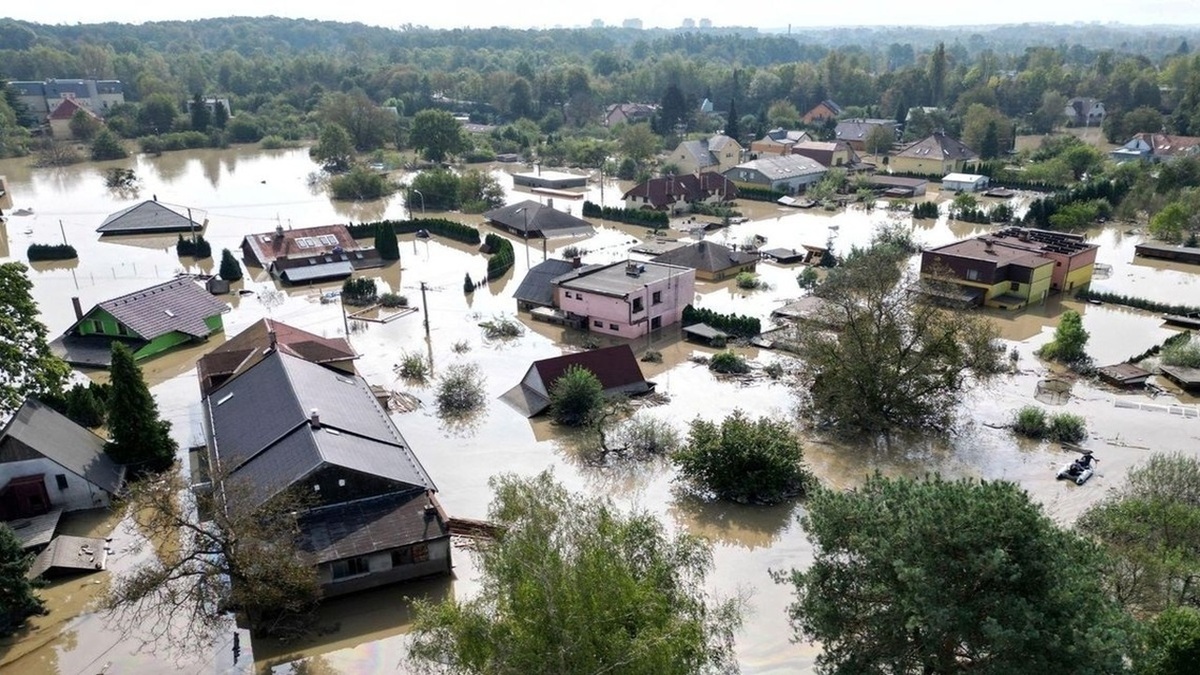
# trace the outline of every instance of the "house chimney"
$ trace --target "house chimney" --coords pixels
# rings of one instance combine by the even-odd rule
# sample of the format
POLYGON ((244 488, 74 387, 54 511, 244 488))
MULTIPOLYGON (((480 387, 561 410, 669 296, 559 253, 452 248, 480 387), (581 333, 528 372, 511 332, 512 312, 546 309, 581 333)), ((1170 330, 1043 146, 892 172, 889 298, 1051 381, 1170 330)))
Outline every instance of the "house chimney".
POLYGON ((282 239, 284 236, 284 230, 281 223, 278 223, 275 232, 275 239, 282 239))
POLYGON ((320 429, 320 421, 319 412, 317 408, 312 408, 310 412, 310 424, 313 429, 320 429))
POLYGON ((571 261, 572 267, 576 269, 581 266, 581 256, 574 256, 571 261))
POLYGON ((269 344, 269 348, 272 352, 277 349, 277 334, 273 329, 268 332, 269 344))
POLYGON ((71 298, 76 320, 80 320, 83 318, 83 314, 79 297, 76 296, 71 298))

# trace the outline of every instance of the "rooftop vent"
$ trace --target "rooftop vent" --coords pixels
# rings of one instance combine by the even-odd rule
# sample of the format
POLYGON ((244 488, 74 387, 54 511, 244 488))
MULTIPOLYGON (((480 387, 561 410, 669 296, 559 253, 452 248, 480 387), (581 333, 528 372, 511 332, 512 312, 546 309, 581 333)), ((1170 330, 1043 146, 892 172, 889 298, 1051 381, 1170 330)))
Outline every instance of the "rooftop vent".
POLYGON ((320 429, 320 421, 319 412, 317 408, 312 408, 310 412, 310 419, 309 417, 310 424, 313 429, 320 429))
POLYGON ((625 275, 632 277, 638 277, 645 272, 645 266, 630 261, 625 268, 625 275))

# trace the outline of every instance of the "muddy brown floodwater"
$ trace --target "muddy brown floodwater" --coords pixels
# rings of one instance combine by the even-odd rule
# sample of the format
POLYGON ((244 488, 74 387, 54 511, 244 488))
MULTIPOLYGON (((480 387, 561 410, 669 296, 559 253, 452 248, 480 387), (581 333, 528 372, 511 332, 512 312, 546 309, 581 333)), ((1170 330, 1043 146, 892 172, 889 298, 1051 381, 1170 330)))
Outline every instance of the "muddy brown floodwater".
MULTIPOLYGON (((802 501, 766 509, 703 502, 678 492, 671 467, 658 462, 619 470, 596 468, 578 460, 574 443, 546 421, 528 421, 496 398, 519 379, 530 362, 582 344, 582 336, 528 320, 523 337, 505 341, 485 340, 478 322, 516 312, 511 294, 527 268, 544 257, 539 241, 526 250, 518 239, 515 271, 466 297, 460 289, 463 273, 482 278, 487 261, 469 246, 402 237, 400 264, 364 273, 420 306, 420 284, 427 283, 428 340, 419 313, 385 324, 353 322, 350 340, 362 356, 357 367, 369 382, 416 395, 425 406, 393 417, 432 476, 450 514, 486 518, 490 478, 501 471, 529 475, 548 468, 571 489, 611 496, 618 504, 651 510, 673 528, 703 536, 714 545, 713 593, 746 596, 750 607, 736 647, 744 673, 808 673, 820 647, 793 643, 785 615, 791 592, 772 583, 766 571, 805 566, 813 553, 799 522, 802 501), (490 401, 484 411, 464 423, 446 424, 431 409, 433 386, 410 386, 393 369, 407 351, 428 356, 436 379, 450 363, 475 362, 484 374, 490 401)), ((102 171, 111 166, 133 167, 141 182, 136 197, 189 206, 209 220, 205 235, 215 251, 237 248, 242 236, 276 228, 408 216, 403 194, 365 204, 333 203, 307 180, 316 169, 304 150, 233 149, 184 152, 52 170, 31 170, 20 160, 0 161, 0 174, 7 174, 14 206, 33 215, 10 215, 0 231, 3 259, 23 259, 28 244, 68 240, 80 253, 79 262, 33 265, 34 295, 53 336, 72 324, 71 296, 80 296, 83 306, 172 277, 178 272, 213 272, 214 262, 177 258, 173 236, 99 239, 94 231, 106 215, 133 204, 134 195, 116 195, 103 186, 102 171)), ((1033 401, 1037 383, 1050 372, 1033 357, 1066 306, 1079 310, 1092 337, 1089 349, 1099 362, 1120 362, 1173 334, 1151 313, 1051 299, 1022 313, 988 312, 1019 357, 1020 371, 972 392, 960 411, 960 425, 948 439, 895 441, 889 446, 847 446, 806 435, 806 455, 817 476, 828 485, 851 488, 874 470, 889 475, 941 474, 1017 481, 1064 525, 1120 483, 1126 471, 1153 450, 1200 453, 1200 420, 1175 414, 1198 401, 1173 395, 1119 394, 1077 381, 1064 408, 1086 417, 1101 471, 1083 488, 1054 480, 1054 469, 1069 456, 1054 446, 1019 441, 1001 428, 1015 408, 1033 401)), ((330 602, 322 609, 319 634, 300 644, 243 643, 237 666, 229 650, 232 634, 204 653, 151 653, 88 605, 108 583, 109 571, 55 584, 44 591, 52 614, 34 620, 18 640, 0 645, 0 671, 43 673, 245 672, 251 668, 266 672, 345 673, 402 672, 412 598, 470 597, 478 587, 471 553, 458 549, 454 578, 374 591, 330 602)), ((718 420, 738 407, 759 415, 792 416, 793 401, 786 381, 719 379, 688 357, 713 351, 671 339, 633 345, 663 351, 664 364, 644 364, 669 402, 644 410, 682 428, 695 417, 718 420)), ((751 221, 706 235, 726 244, 763 236, 771 248, 831 242, 840 253, 868 243, 877 225, 912 220, 881 203, 870 212, 859 208, 834 213, 797 211, 755 202, 741 205, 751 221)), ((236 286, 249 294, 227 296, 226 335, 233 335, 265 315, 329 337, 345 331, 340 305, 319 303, 320 294, 338 284, 280 288, 260 273, 236 286)), ((1195 304, 1200 295, 1200 268, 1133 262, 1133 247, 1143 236, 1125 226, 1088 233, 1101 247, 1098 260, 1113 269, 1093 287, 1165 301, 1195 304)), ((182 449, 203 439, 194 360, 226 337, 218 334, 206 344, 145 362, 146 378, 182 449)), ((743 292, 731 283, 697 284, 697 305, 759 317, 769 324, 770 310, 801 295, 794 279, 801 269, 764 263, 758 269, 769 288, 743 292)), ((549 241, 546 256, 572 244, 586 249, 585 262, 624 260, 630 245, 647 237, 643 228, 602 223, 593 237, 549 241)), ((116 514, 80 525, 87 531, 112 531, 118 550, 110 565, 117 573, 149 554, 132 520, 116 514)), ((982 226, 951 221, 944 217, 915 223, 915 236, 927 246, 986 231, 982 226)), ((618 206, 625 183, 588 187, 588 199, 618 206)), ((547 198, 513 189, 509 173, 518 166, 491 165, 513 198, 547 198)), ((745 349, 755 364, 792 363, 788 355, 745 349)), ((578 214, 583 201, 558 199, 556 205, 578 214)), ((446 215, 476 225, 480 216, 446 215)), ((689 239, 688 232, 674 229, 668 236, 689 239)))

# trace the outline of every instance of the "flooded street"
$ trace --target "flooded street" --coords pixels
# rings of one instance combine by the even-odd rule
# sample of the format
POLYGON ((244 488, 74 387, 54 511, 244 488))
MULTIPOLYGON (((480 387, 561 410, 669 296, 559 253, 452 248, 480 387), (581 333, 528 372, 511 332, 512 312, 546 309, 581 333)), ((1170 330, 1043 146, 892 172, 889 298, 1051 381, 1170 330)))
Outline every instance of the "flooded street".
MULTIPOLYGON (((565 345, 582 345, 583 335, 527 320, 523 338, 488 341, 478 322, 517 312, 512 295, 528 266, 543 260, 542 243, 516 241, 516 269, 467 297, 463 295, 463 273, 482 279, 487 259, 465 244, 401 237, 401 263, 364 273, 428 311, 429 339, 418 312, 386 324, 353 321, 350 342, 361 355, 356 368, 370 383, 416 395, 425 406, 393 418, 434 480, 447 513, 465 518, 486 518, 490 476, 505 470, 528 476, 549 467, 568 488, 611 496, 617 503, 657 513, 671 527, 705 537, 715 544, 711 591, 748 598, 745 628, 738 634, 738 656, 745 673, 809 673, 819 647, 792 643, 785 612, 792 592, 773 583, 766 572, 808 565, 813 552, 799 524, 803 503, 766 508, 704 503, 677 491, 670 467, 659 462, 621 470, 593 467, 579 460, 574 443, 545 420, 529 421, 497 398, 520 380, 531 361, 561 355, 565 345), (429 357, 435 379, 450 363, 476 363, 486 378, 489 405, 469 420, 448 425, 433 411, 434 383, 416 387, 399 379, 394 366, 410 351, 429 357)), ((107 215, 136 203, 104 188, 102 173, 109 165, 133 168, 142 183, 137 197, 192 207, 209 221, 204 234, 218 257, 222 247, 237 251, 243 235, 283 228, 408 216, 403 193, 370 205, 338 204, 310 186, 306 177, 316 169, 304 150, 237 149, 184 152, 55 170, 28 170, 23 159, 0 162, 0 174, 7 175, 15 209, 29 209, 33 215, 6 214, 4 260, 23 259, 29 243, 59 243, 63 236, 79 251, 79 262, 34 265, 34 295, 53 338, 75 321, 70 298, 77 295, 85 307, 187 271, 212 273, 217 262, 177 258, 174 236, 100 239, 94 231, 107 215)), ((1100 470, 1084 488, 1054 480, 1054 469, 1070 457, 1055 446, 1022 442, 1001 428, 1016 408, 1033 402, 1037 383, 1049 373, 1032 352, 1049 338, 1063 308, 1078 309, 1092 337, 1088 350, 1101 365, 1124 360, 1174 334, 1152 313, 1053 299, 1018 313, 988 312, 1019 355, 1019 372, 972 391, 951 438, 851 448, 816 437, 805 438, 807 460, 825 485, 850 488, 871 472, 916 476, 931 473, 1018 481, 1058 520, 1067 524, 1121 481, 1126 471, 1153 450, 1200 454, 1200 420, 1171 415, 1165 404, 1197 400, 1115 393, 1078 381, 1064 409, 1086 417, 1100 470)), ((0 643, 0 671, 62 673, 154 673, 176 668, 186 672, 244 672, 252 657, 258 671, 322 673, 402 672, 411 597, 470 597, 478 582, 469 552, 455 549, 455 577, 339 598, 322 609, 319 634, 303 644, 243 643, 238 667, 223 643, 217 654, 195 655, 178 662, 145 652, 84 607, 107 584, 108 572, 56 583, 45 591, 52 614, 34 620, 35 632, 16 644, 0 643)), ((195 359, 265 315, 323 336, 342 335, 345 326, 340 304, 320 304, 320 294, 341 284, 281 288, 261 273, 239 285, 253 294, 219 296, 233 308, 224 317, 225 331, 206 344, 143 362, 144 373, 182 449, 203 440, 195 359)), ((756 415, 795 416, 788 381, 719 379, 687 357, 714 351, 675 340, 642 341, 632 346, 662 351, 664 364, 642 364, 669 402, 641 413, 669 419, 681 429, 693 417, 718 420, 739 407, 756 415)), ((908 214, 857 208, 834 213, 799 211, 745 201, 740 207, 752 221, 707 234, 709 240, 737 245, 756 235, 767 239, 766 248, 832 244, 837 253, 868 244, 878 224, 912 222, 908 214)), ((1088 233, 1113 273, 1092 288, 1176 303, 1200 304, 1200 268, 1133 261, 1133 246, 1144 238, 1123 225, 1088 233)), ((725 283, 697 283, 698 306, 760 317, 767 328, 771 310, 802 295, 795 280, 802 267, 760 263, 757 270, 770 287, 747 292, 725 283)), ((548 241, 545 256, 572 245, 585 249, 584 263, 625 260, 629 246, 648 236, 640 226, 602 225, 594 237, 548 241)), ((927 247, 990 230, 943 217, 915 223, 914 236, 927 247)), ((130 519, 113 518, 85 527, 116 529, 116 543, 137 541, 130 519)), ((619 206, 623 183, 589 187, 588 199, 619 206)), ((493 166, 513 199, 547 199, 514 189, 505 171, 527 170, 522 165, 493 166)), ((745 349, 757 364, 792 362, 786 354, 745 349)), ((115 555, 112 570, 126 569, 136 555, 115 555)), ((554 200, 579 215, 583 200, 554 200)), ((450 214, 451 218, 478 225, 481 216, 450 214)))

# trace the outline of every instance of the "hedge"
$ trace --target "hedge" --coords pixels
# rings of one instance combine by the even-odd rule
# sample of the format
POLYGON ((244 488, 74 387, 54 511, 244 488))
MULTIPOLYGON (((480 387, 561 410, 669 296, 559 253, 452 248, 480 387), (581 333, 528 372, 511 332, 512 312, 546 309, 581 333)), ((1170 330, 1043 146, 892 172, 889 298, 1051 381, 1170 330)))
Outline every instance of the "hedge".
POLYGON ((1050 218, 1068 204, 1088 202, 1103 199, 1115 208, 1127 194, 1131 186, 1127 180, 1102 180, 1091 183, 1082 184, 1068 190, 1057 192, 1032 202, 1023 220, 1025 224, 1045 229, 1054 229, 1050 218))
POLYGON ((423 218, 408 220, 386 220, 367 223, 353 224, 348 226, 351 236, 358 238, 364 238, 375 237, 378 225, 391 226, 398 235, 415 233, 421 230, 453 240, 472 245, 477 245, 481 243, 479 229, 454 221, 440 218, 427 219, 423 218))
POLYGON ((712 327, 738 337, 753 337, 761 333, 761 321, 757 318, 732 314, 720 314, 711 310, 702 308, 698 309, 689 304, 684 310, 682 320, 683 326, 704 323, 712 327))
POLYGON ((205 240, 202 234, 197 234, 194 238, 186 239, 180 234, 177 241, 176 247, 177 255, 181 257, 189 256, 199 259, 206 259, 211 257, 211 244, 205 240))
POLYGON ((485 238, 484 242, 491 254, 488 260, 487 279, 491 281, 501 277, 512 268, 515 262, 515 255, 513 247, 510 241, 494 233, 489 233, 485 238))
POLYGON ((1076 292, 1076 298, 1084 300, 1094 300, 1107 303, 1125 306, 1152 312, 1167 314, 1186 315, 1200 312, 1200 307, 1194 306, 1166 304, 1136 297, 1101 291, 1095 291, 1085 288, 1076 292))
POLYGON ((643 209, 627 209, 615 207, 604 207, 586 200, 583 205, 582 216, 587 217, 598 218, 656 228, 669 226, 669 218, 666 212, 643 209))
POLYGON ((735 183, 738 191, 738 197, 744 199, 756 201, 775 202, 788 194, 784 192, 742 183, 735 183))
POLYGON ((33 261, 68 260, 78 258, 75 247, 66 244, 52 245, 38 244, 34 243, 29 245, 27 252, 28 260, 33 261))
POLYGON ((1185 342, 1191 339, 1192 332, 1188 331, 1184 331, 1167 338, 1160 344, 1156 344, 1139 355, 1133 356, 1127 359, 1125 363, 1136 364, 1143 360, 1159 354, 1162 350, 1179 342, 1185 342))

